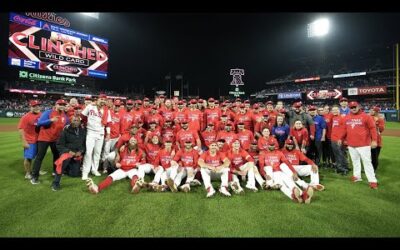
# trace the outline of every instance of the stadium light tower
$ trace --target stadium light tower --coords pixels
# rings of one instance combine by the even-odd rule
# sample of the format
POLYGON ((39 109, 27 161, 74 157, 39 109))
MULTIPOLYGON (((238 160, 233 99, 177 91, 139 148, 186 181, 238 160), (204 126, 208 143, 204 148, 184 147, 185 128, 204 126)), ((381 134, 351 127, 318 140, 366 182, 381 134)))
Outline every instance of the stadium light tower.
POLYGON ((329 33, 330 23, 328 19, 326 18, 321 18, 309 24, 308 25, 307 29, 309 38, 316 37, 322 37, 328 34, 329 33))

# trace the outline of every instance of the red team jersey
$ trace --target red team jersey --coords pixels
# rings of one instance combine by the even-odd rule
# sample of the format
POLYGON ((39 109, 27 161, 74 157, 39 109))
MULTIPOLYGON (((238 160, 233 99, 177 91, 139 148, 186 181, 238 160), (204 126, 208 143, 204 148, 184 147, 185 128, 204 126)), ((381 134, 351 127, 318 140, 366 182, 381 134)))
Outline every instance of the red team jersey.
POLYGON ((226 153, 226 155, 231 162, 230 169, 233 170, 240 170, 239 168, 243 165, 248 162, 254 162, 254 160, 250 155, 249 153, 244 150, 240 149, 237 153, 233 152, 233 150, 230 150, 230 151, 226 153))
POLYGON ((160 165, 165 169, 169 168, 171 165, 171 161, 173 158, 172 153, 173 155, 173 151, 171 148, 171 151, 167 151, 164 147, 164 149, 160 150, 155 160, 155 164, 156 166, 160 165))
POLYGON ((215 141, 216 141, 217 135, 217 134, 214 130, 212 131, 203 131, 201 134, 203 142, 203 146, 204 145, 208 148, 211 143, 215 141))
POLYGON ((217 167, 223 164, 223 160, 227 157, 226 156, 225 154, 221 152, 217 152, 215 156, 212 156, 210 153, 210 151, 206 151, 206 152, 200 155, 200 159, 203 159, 205 163, 213 167, 217 167))
POLYGON ((123 134, 129 134, 129 131, 133 123, 133 116, 131 112, 129 112, 125 111, 125 112, 120 113, 120 133, 123 134))
POLYGON ((286 150, 288 149, 283 149, 282 152, 288 161, 293 165, 300 165, 300 162, 305 162, 309 165, 315 165, 315 163, 310 159, 303 154, 300 150, 294 149, 291 151, 286 150))
POLYGON ((176 135, 176 140, 179 144, 181 148, 184 148, 184 145, 185 141, 190 140, 192 143, 192 145, 196 145, 196 140, 200 139, 199 138, 198 134, 196 131, 190 130, 191 129, 185 130, 181 129, 176 135))
POLYGON ((371 116, 361 112, 355 115, 350 113, 344 117, 344 123, 345 127, 344 132, 348 145, 352 147, 357 147, 370 146, 371 142, 371 137, 373 141, 377 141, 377 132, 375 122, 371 116))
POLYGON ((118 138, 120 135, 120 115, 119 113, 115 113, 115 111, 111 110, 110 111, 111 118, 111 122, 109 122, 107 126, 110 128, 110 137, 111 139, 118 138))
POLYGON ((254 140, 254 136, 252 132, 250 130, 246 130, 240 131, 237 133, 237 137, 241 144, 241 148, 247 151, 250 147, 250 143, 254 140))
POLYGON ((31 112, 29 112, 22 116, 21 118, 18 125, 18 129, 23 129, 24 132, 23 132, 25 139, 26 140, 28 144, 33 144, 37 142, 39 134, 39 129, 36 128, 37 122, 39 118, 41 115, 41 113, 35 114, 31 112))
POLYGON ((336 142, 343 139, 344 129, 344 117, 339 114, 340 115, 334 116, 332 116, 332 123, 331 136, 331 140, 332 142, 336 142))
POLYGON ((333 114, 331 113, 327 113, 329 114, 324 114, 323 117, 326 123, 326 138, 330 140, 331 139, 332 127, 332 122, 333 114))
POLYGON ((203 115, 201 111, 196 109, 194 110, 189 110, 186 112, 187 114, 189 129, 196 131, 200 131, 202 129, 203 119, 203 115))
POLYGON ((383 118, 381 117, 377 118, 374 118, 377 130, 377 143, 379 147, 381 147, 383 146, 382 141, 382 136, 381 134, 384 130, 385 126, 385 122, 383 118))
POLYGON ((141 149, 138 149, 138 151, 133 150, 129 152, 128 146, 127 148, 125 148, 123 152, 120 153, 120 159, 121 169, 125 171, 128 171, 132 169, 137 167, 138 164, 142 164, 145 163, 144 155, 145 155, 141 149))
POLYGON ((142 109, 135 109, 130 112, 133 118, 133 123, 138 123, 140 121, 144 121, 144 114, 142 109))
POLYGON ((277 140, 275 140, 277 139, 271 136, 269 136, 269 138, 260 137, 258 140, 258 149, 261 151, 268 151, 268 142, 269 140, 273 140, 275 143, 275 148, 277 149, 279 148, 279 144, 277 140))
POLYGON ((146 162, 153 165, 156 165, 156 160, 157 156, 161 149, 159 145, 156 145, 154 144, 149 143, 145 145, 146 158, 146 162))
POLYGON ((236 128, 238 123, 241 122, 245 123, 244 124, 244 128, 248 130, 253 130, 252 123, 252 117, 249 111, 244 114, 237 114, 235 118, 235 128, 236 128))
POLYGON ((197 168, 198 166, 199 152, 193 149, 189 150, 191 151, 187 151, 184 149, 180 149, 176 154, 173 159, 174 161, 178 162, 179 165, 183 167, 188 167, 197 168))
POLYGON ((280 151, 264 151, 260 153, 259 160, 260 172, 264 177, 265 175, 264 166, 270 166, 272 167, 274 172, 277 171, 281 171, 280 166, 281 163, 285 163, 291 170, 294 174, 296 172, 291 163, 285 158, 284 154, 280 151))
POLYGON ((297 141, 299 148, 301 145, 308 146, 309 140, 309 134, 307 129, 303 127, 302 129, 298 130, 294 128, 292 128, 290 129, 290 133, 289 135, 294 137, 297 141))
POLYGON ((215 123, 220 120, 221 114, 221 113, 220 109, 214 108, 213 109, 207 108, 204 112, 204 126, 205 128, 208 124, 213 123, 215 127, 215 123))
POLYGON ((226 131, 221 131, 219 132, 218 132, 217 136, 217 140, 224 139, 226 144, 229 146, 231 145, 231 144, 234 140, 238 139, 237 133, 236 135, 233 131, 228 132, 226 131))

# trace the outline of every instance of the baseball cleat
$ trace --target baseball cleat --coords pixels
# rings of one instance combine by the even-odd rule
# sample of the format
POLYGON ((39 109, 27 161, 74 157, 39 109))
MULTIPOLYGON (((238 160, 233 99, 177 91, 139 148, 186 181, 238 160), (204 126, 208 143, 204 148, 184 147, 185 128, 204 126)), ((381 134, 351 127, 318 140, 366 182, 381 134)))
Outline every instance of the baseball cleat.
POLYGON ((190 186, 201 186, 201 182, 199 180, 195 179, 190 182, 190 186))
POLYGON ((82 176, 82 180, 86 181, 86 180, 90 179, 88 177, 88 174, 84 174, 83 172, 82 176))
POLYGON ((232 190, 233 192, 234 190, 234 193, 238 194, 239 192, 239 187, 237 183, 236 182, 232 182, 231 181, 230 186, 232 190))
POLYGON ((219 192, 225 196, 230 197, 231 195, 228 190, 225 186, 221 186, 219 190, 219 192))
POLYGON ((190 190, 190 185, 189 184, 185 184, 183 185, 180 187, 178 188, 182 189, 180 190, 186 193, 188 193, 190 190))
POLYGON ((301 196, 300 190, 297 188, 293 188, 292 194, 292 198, 294 202, 298 203, 302 203, 303 201, 302 197, 301 196))
POLYGON ((97 171, 92 171, 91 173, 96 176, 98 177, 102 175, 97 171))
POLYGON ((270 187, 269 184, 268 186, 265 180, 261 185, 261 187, 263 190, 267 190, 271 188, 270 187))
POLYGON ((97 194, 99 192, 98 187, 93 181, 91 178, 89 178, 86 180, 86 184, 89 190, 92 194, 97 194))
POLYGON ((352 176, 351 179, 351 181, 355 183, 356 182, 361 182, 362 180, 362 178, 358 178, 354 176, 352 176))
POLYGON ((321 191, 325 190, 325 187, 321 184, 315 184, 317 185, 312 185, 312 187, 314 190, 321 191))
POLYGON ((313 189, 310 185, 308 188, 303 191, 303 193, 302 197, 305 204, 310 204, 312 196, 313 196, 313 189))
POLYGON ((374 182, 370 182, 369 185, 371 189, 378 189, 378 183, 374 182))
POLYGON ((176 185, 172 179, 170 178, 169 177, 166 181, 167 184, 171 191, 175 193, 176 192, 178 192, 177 186, 176 185))
POLYGON ((209 198, 213 196, 216 192, 213 187, 209 187, 208 189, 207 187, 207 196, 205 197, 209 198))
POLYGON ((257 192, 259 190, 254 186, 250 185, 246 185, 246 188, 254 192, 257 192))

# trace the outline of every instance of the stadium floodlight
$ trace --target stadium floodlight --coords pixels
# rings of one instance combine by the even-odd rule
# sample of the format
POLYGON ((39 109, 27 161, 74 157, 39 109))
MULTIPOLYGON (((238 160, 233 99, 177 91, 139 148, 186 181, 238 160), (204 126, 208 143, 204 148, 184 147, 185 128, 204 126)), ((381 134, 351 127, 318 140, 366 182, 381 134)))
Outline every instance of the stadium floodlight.
POLYGON ((307 28, 308 33, 308 37, 321 37, 326 35, 329 31, 330 23, 328 19, 324 18, 320 19, 319 19, 309 24, 308 25, 308 30, 307 28))
POLYGON ((96 19, 99 19, 99 13, 97 12, 81 12, 82 16, 83 15, 89 16, 96 19))

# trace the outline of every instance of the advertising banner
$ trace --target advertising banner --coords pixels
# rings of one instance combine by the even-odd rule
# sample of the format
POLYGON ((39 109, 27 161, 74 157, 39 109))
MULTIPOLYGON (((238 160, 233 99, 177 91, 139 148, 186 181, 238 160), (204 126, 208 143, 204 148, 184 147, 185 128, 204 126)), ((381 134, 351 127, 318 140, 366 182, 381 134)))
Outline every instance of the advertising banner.
POLYGON ((277 99, 301 99, 301 93, 299 92, 289 92, 285 93, 278 93, 277 99))
POLYGON ((312 91, 308 91, 307 95, 307 99, 309 100, 326 99, 338 99, 342 96, 342 92, 340 90, 336 89, 332 90, 326 90, 312 91))

